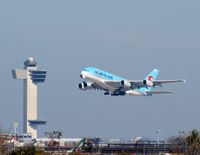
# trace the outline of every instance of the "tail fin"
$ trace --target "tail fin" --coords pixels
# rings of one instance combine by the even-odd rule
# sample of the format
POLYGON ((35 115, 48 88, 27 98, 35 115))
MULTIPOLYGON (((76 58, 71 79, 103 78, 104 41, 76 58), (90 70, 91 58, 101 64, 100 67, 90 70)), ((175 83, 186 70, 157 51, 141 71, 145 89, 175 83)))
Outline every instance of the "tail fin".
MULTIPOLYGON (((147 75, 144 80, 151 82, 152 82, 157 79, 158 73, 159 75, 159 70, 157 69, 153 69, 152 72, 147 75)), ((147 90, 150 91, 152 87, 148 87, 147 90)))
POLYGON ((86 138, 83 138, 79 143, 75 149, 75 152, 81 152, 82 149, 85 144, 86 138))
POLYGON ((85 144, 86 138, 82 138, 84 139, 81 139, 79 143, 73 148, 67 151, 67 153, 80 153, 81 152, 83 147, 85 144))
POLYGON ((159 73, 159 70, 157 69, 153 69, 151 73, 148 74, 145 78, 145 80, 147 80, 151 81, 156 80, 159 73))

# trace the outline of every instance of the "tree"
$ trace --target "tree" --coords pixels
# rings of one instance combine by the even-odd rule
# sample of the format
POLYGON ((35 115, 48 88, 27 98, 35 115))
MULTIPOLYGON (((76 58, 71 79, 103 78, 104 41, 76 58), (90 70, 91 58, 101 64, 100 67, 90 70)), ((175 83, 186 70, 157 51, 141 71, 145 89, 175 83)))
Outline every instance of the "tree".
POLYGON ((59 140, 62 136, 62 132, 60 131, 53 131, 51 132, 45 132, 45 136, 46 134, 48 138, 53 139, 58 138, 59 140))
POLYGON ((191 132, 187 133, 183 132, 179 132, 179 135, 177 136, 171 137, 168 141, 172 144, 173 148, 173 152, 178 153, 184 153, 186 155, 199 155, 200 153, 200 135, 198 130, 194 129, 191 132))
POLYGON ((6 134, 0 133, 0 155, 5 155, 9 154, 9 149, 10 151, 9 147, 8 142, 7 144, 8 138, 8 136, 6 134))
POLYGON ((189 134, 186 139, 187 147, 186 153, 189 155, 199 155, 200 153, 200 136, 198 130, 194 129, 189 133, 189 134))
POLYGON ((179 153, 177 154, 184 153, 185 152, 186 144, 186 135, 179 134, 178 136, 174 136, 169 138, 168 141, 171 145, 173 149, 173 153, 179 153))
POLYGON ((7 143, 9 139, 9 137, 6 131, 0 123, 0 155, 8 155, 11 149, 11 145, 7 143))

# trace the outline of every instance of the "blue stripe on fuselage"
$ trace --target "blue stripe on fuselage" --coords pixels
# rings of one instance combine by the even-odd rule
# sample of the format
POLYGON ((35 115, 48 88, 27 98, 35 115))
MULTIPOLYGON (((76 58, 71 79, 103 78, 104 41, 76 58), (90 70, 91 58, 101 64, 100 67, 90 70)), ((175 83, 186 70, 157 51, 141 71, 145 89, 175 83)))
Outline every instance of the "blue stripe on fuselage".
POLYGON ((127 80, 121 77, 107 72, 94 67, 87 67, 83 69, 85 70, 83 71, 86 71, 94 75, 104 79, 107 80, 116 81, 127 80))

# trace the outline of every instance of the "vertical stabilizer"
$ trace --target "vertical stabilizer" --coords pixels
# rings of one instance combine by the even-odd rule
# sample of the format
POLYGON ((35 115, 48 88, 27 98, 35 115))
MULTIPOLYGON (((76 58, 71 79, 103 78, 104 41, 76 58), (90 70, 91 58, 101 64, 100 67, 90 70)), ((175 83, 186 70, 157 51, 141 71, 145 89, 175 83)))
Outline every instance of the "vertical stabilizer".
POLYGON ((140 88, 140 91, 144 93, 144 92, 149 91, 152 89, 153 85, 153 81, 156 80, 159 73, 159 70, 157 69, 153 69, 151 73, 148 74, 145 78, 143 82, 144 85, 146 85, 146 87, 140 88))

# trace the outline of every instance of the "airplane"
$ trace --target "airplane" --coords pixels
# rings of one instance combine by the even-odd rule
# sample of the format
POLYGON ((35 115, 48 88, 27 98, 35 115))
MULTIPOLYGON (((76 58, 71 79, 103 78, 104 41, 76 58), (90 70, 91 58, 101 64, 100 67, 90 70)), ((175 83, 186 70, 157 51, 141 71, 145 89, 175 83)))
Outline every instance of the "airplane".
POLYGON ((84 139, 81 139, 77 146, 76 146, 73 148, 67 151, 67 153, 78 153, 82 152, 82 149, 85 144, 86 140, 86 138, 82 138, 84 139))
POLYGON ((172 83, 181 82, 185 82, 185 80, 156 80, 157 77, 159 73, 159 69, 153 69, 152 72, 147 75, 144 79, 145 80, 128 80, 122 77, 110 73, 94 67, 86 67, 81 71, 80 76, 80 77, 85 80, 81 83, 79 83, 78 88, 82 90, 86 90, 93 89, 100 90, 104 92, 104 95, 119 96, 131 95, 136 96, 151 96, 154 94, 166 94, 173 93, 172 91, 160 90, 153 90, 151 89, 157 86, 162 86, 162 84, 172 83))

